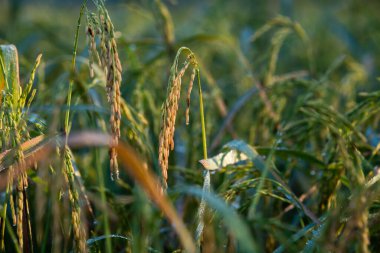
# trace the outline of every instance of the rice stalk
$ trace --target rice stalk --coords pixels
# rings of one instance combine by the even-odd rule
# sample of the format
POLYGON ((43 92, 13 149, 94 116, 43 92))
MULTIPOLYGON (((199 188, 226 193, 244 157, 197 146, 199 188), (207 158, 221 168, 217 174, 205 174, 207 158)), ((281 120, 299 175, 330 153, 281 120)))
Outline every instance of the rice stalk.
MULTIPOLYGON (((41 54, 37 58, 28 83, 23 89, 19 84, 18 57, 17 49, 12 45, 1 46, 0 54, 2 74, 0 79, 5 81, 5 89, 1 98, 1 106, 0 110, 2 115, 0 132, 2 132, 2 136, 1 143, 3 148, 13 148, 15 152, 14 159, 20 167, 25 166, 23 149, 21 144, 30 138, 27 126, 27 113, 36 91, 32 89, 36 70, 40 62, 41 54)), ((15 179, 17 180, 16 187, 16 200, 12 193, 14 173, 13 166, 10 166, 7 174, 13 177, 7 183, 7 192, 6 194, 9 198, 13 223, 16 227, 16 231, 18 242, 18 248, 22 251, 24 250, 28 252, 32 251, 32 238, 30 218, 26 189, 28 186, 28 177, 26 173, 19 174, 15 179)), ((5 250, 4 236, 6 219, 6 210, 4 210, 2 220, 2 232, 1 249, 5 250)))
MULTIPOLYGON (((66 184, 69 190, 69 197, 71 208, 71 215, 75 245, 76 252, 87 252, 86 241, 86 234, 82 226, 81 221, 79 202, 79 195, 76 189, 75 184, 75 178, 74 169, 72 163, 72 156, 69 148, 67 145, 67 139, 66 137, 65 146, 62 151, 63 161, 63 165, 62 172, 64 176, 66 184)), ((72 74, 76 73, 75 72, 76 66, 76 59, 78 43, 79 33, 79 29, 81 24, 81 20, 85 9, 87 0, 84 0, 80 10, 80 14, 77 22, 77 26, 74 41, 72 60, 72 74)), ((70 133, 70 110, 67 110, 65 116, 64 128, 67 135, 70 133)), ((72 77, 69 82, 69 86, 67 100, 67 105, 70 109, 71 104, 73 85, 74 81, 72 77)))
POLYGON ((90 77, 93 78, 94 76, 94 72, 93 67, 94 63, 97 63, 100 67, 101 65, 100 58, 99 54, 97 50, 96 42, 96 38, 95 36, 100 34, 100 29, 98 28, 99 26, 96 15, 90 12, 87 16, 87 29, 88 45, 89 59, 89 63, 90 77))
MULTIPOLYGON (((23 211, 24 206, 23 191, 24 187, 22 178, 18 180, 17 191, 17 214, 16 212, 17 218, 17 223, 16 221, 17 227, 17 235, 20 249, 23 251, 24 245, 24 240, 23 235, 24 237, 23 230, 23 217, 24 209, 23 211)), ((24 175, 20 176, 23 177, 23 176, 24 175)))
POLYGON ((154 1, 156 9, 155 7, 156 20, 158 21, 158 25, 159 27, 162 31, 163 37, 167 51, 169 57, 173 57, 175 52, 175 48, 174 47, 175 41, 174 24, 172 18, 168 9, 166 5, 159 0, 154 1))
MULTIPOLYGON (((269 32, 270 30, 279 29, 278 32, 282 33, 287 30, 291 30, 298 36, 305 46, 307 56, 309 65, 309 69, 312 74, 315 70, 313 59, 313 50, 311 45, 311 41, 309 37, 306 32, 300 24, 300 23, 296 22, 285 16, 280 15, 274 18, 268 22, 260 28, 251 36, 250 41, 254 42, 265 34, 269 32)), ((282 42, 279 41, 280 43, 272 49, 271 57, 273 62, 275 55, 278 50, 276 47, 281 47, 282 42)), ((272 44, 276 44, 273 40, 276 37, 278 37, 278 35, 274 35, 272 39, 272 44)), ((266 80, 269 81, 271 80, 266 80)))
POLYGON ((348 177, 354 187, 352 197, 347 208, 348 213, 351 217, 348 219, 345 227, 339 239, 337 247, 338 251, 343 251, 347 250, 347 241, 354 240, 357 252, 368 253, 370 252, 368 247, 370 243, 368 224, 368 203, 370 202, 371 196, 364 191, 365 187, 365 178, 363 174, 362 162, 360 158, 360 154, 356 147, 349 143, 345 145, 339 143, 344 160, 344 164, 348 171, 348 177))
MULTIPOLYGON (((111 108, 110 124, 111 128, 111 132, 116 144, 120 137, 121 102, 120 86, 122 81, 122 68, 118 53, 117 45, 114 33, 114 27, 103 0, 92 0, 96 6, 98 11, 97 15, 90 13, 87 14, 88 32, 90 39, 90 43, 89 47, 90 53, 90 75, 93 75, 92 65, 95 59, 98 63, 100 58, 100 64, 106 76, 106 88, 107 98, 111 108), (100 36, 100 44, 99 46, 100 54, 96 51, 95 35, 100 36)), ((119 179, 119 172, 116 149, 112 147, 109 149, 111 177, 112 180, 119 179)))
POLYGON ((69 198, 72 210, 71 211, 71 215, 73 228, 73 232, 74 236, 76 252, 87 252, 86 240, 87 237, 81 221, 81 212, 79 202, 79 195, 74 184, 75 180, 74 168, 72 162, 72 155, 68 147, 66 145, 64 153, 64 160, 65 164, 64 171, 64 175, 66 183, 69 187, 69 198))
POLYGON ((174 149, 174 140, 175 124, 181 92, 182 78, 191 64, 193 70, 189 86, 187 98, 187 108, 186 112, 187 124, 188 122, 189 114, 190 96, 193 83, 195 76, 195 71, 197 71, 197 62, 191 50, 185 47, 181 47, 178 51, 173 64, 171 68, 167 91, 167 97, 162 108, 162 114, 161 129, 159 137, 159 164, 160 164, 164 187, 167 188, 167 184, 168 174, 167 175, 168 166, 169 152, 174 149), (188 55, 180 70, 178 70, 179 64, 179 58, 183 51, 188 55))
MULTIPOLYGON (((163 105, 162 114, 162 121, 161 130, 159 138, 159 161, 164 187, 167 188, 167 182, 168 176, 167 172, 168 166, 169 152, 174 149, 174 137, 176 116, 178 109, 178 105, 180 98, 181 86, 182 78, 190 65, 192 65, 193 69, 190 80, 187 96, 186 123, 189 124, 189 115, 190 97, 195 75, 197 75, 198 84, 200 115, 202 130, 202 137, 203 155, 204 159, 207 159, 207 148, 203 100, 200 78, 200 73, 197 62, 191 50, 185 47, 183 47, 178 50, 173 64, 171 68, 167 93, 167 98, 163 105), (183 51, 187 53, 187 57, 182 67, 178 72, 179 58, 183 51)), ((206 209, 206 201, 203 196, 198 211, 198 226, 196 232, 197 241, 200 247, 200 245, 204 229, 204 217, 206 209)), ((211 186, 210 177, 210 173, 207 169, 204 173, 203 193, 209 193, 211 186)))
POLYGON ((277 61, 278 61, 279 53, 284 41, 286 38, 291 32, 292 31, 288 28, 283 28, 278 31, 274 35, 271 40, 271 50, 270 57, 268 65, 268 69, 264 79, 264 86, 267 87, 273 84, 273 77, 275 73, 277 61))
MULTIPOLYGON (((121 104, 122 100, 120 92, 120 87, 122 79, 121 75, 122 69, 119 57, 114 31, 114 27, 103 0, 92 0, 97 9, 97 13, 91 13, 87 10, 87 33, 89 37, 90 69, 90 76, 93 76, 93 64, 96 62, 102 69, 106 77, 106 87, 107 99, 111 107, 110 120, 111 132, 114 142, 118 143, 120 136, 121 104), (97 36, 100 42, 97 47, 96 40, 97 36)), ((109 152, 110 162, 110 175, 112 180, 116 180, 119 179, 119 171, 117 157, 117 152, 114 146, 110 146, 109 152)), ((96 151, 95 161, 98 174, 98 178, 100 189, 101 199, 104 205, 106 205, 106 197, 103 173, 99 162, 98 155, 99 153, 96 151)), ((109 236, 110 232, 107 209, 105 209, 104 216, 104 228, 106 236, 106 250, 110 252, 112 249, 111 241, 109 236)))
MULTIPOLYGON (((56 157, 60 158, 48 165, 46 168, 52 172, 53 172, 54 177, 50 177, 48 182, 52 185, 50 193, 51 198, 50 200, 52 207, 51 214, 52 218, 52 222, 51 229, 53 235, 52 238, 52 252, 57 253, 62 251, 62 246, 64 243, 62 229, 61 218, 63 215, 67 215, 68 212, 62 208, 62 201, 56 201, 56 199, 61 200, 59 197, 61 192, 65 187, 66 182, 65 177, 58 177, 55 171, 63 171, 55 168, 61 168, 63 167, 62 163, 64 162, 61 158, 61 148, 57 147, 51 151, 56 157)), ((33 159, 38 159, 38 154, 33 156, 33 159)), ((42 248, 43 250, 46 246, 44 244, 42 248)))
POLYGON ((17 222, 16 215, 16 211, 14 199, 12 192, 14 190, 12 189, 13 183, 13 169, 11 166, 8 173, 11 180, 9 180, 9 184, 8 184, 7 188, 10 193, 10 204, 12 220, 14 226, 16 226, 17 222))

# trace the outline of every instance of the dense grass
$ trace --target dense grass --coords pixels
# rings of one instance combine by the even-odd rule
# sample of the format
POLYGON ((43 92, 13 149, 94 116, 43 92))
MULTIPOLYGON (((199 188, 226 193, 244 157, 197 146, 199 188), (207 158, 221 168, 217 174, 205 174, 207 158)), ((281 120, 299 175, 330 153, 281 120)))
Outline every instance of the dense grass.
POLYGON ((379 160, 379 121, 380 95, 378 88, 380 42, 380 19, 376 12, 380 7, 375 1, 363 5, 358 1, 340 1, 327 4, 310 1, 270 1, 263 3, 252 1, 167 2, 158 0, 126 3, 95 0, 72 5, 50 6, 41 2, 34 4, 9 1, 0 10, 0 103, 0 187, 1 191, 0 248, 6 252, 344 252, 376 252, 380 250, 378 222, 380 213, 379 160))

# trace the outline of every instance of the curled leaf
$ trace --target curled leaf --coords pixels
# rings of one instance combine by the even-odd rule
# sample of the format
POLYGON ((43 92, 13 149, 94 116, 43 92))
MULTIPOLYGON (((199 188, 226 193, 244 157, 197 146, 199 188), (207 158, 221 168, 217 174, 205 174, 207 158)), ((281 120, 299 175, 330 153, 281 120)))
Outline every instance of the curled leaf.
POLYGON ((199 161, 203 166, 206 170, 216 170, 221 169, 230 165, 236 164, 236 163, 244 161, 248 159, 247 155, 246 155, 235 150, 229 150, 231 151, 221 153, 213 157, 207 159, 203 159, 199 161))

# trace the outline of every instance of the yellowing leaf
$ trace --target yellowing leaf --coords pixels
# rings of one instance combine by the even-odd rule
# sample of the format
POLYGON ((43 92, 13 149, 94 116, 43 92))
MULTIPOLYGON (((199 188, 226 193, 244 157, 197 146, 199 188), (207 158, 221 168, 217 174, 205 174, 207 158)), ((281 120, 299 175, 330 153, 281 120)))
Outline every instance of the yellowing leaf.
POLYGON ((222 153, 219 154, 213 157, 207 159, 203 159, 199 161, 203 166, 205 169, 210 170, 215 170, 223 168, 229 166, 227 165, 232 165, 237 163, 241 161, 244 161, 248 159, 247 155, 246 155, 235 150, 230 150, 230 151, 222 153))

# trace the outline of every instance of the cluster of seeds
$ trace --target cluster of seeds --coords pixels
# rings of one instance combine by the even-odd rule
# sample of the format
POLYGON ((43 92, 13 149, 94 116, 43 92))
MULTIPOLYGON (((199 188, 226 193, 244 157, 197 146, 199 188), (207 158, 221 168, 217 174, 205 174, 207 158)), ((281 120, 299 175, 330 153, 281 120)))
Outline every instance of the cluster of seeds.
POLYGON ((65 169, 63 174, 64 174, 65 181, 68 186, 69 199, 71 206, 72 210, 71 211, 73 230, 74 239, 76 244, 75 246, 77 252, 87 252, 86 247, 86 233, 82 225, 80 220, 81 212, 79 202, 79 195, 74 184, 75 180, 74 179, 74 168, 72 162, 72 156, 71 152, 68 147, 65 147, 64 154, 65 169))
MULTIPOLYGON (((122 68, 119 57, 115 38, 113 25, 103 2, 97 2, 98 14, 88 13, 87 18, 88 27, 87 31, 89 39, 90 65, 90 75, 93 76, 93 63, 96 62, 102 67, 106 77, 106 89, 108 101, 111 107, 110 125, 113 138, 113 143, 117 145, 120 135, 120 121, 121 117, 120 92, 120 87, 122 79, 121 72, 122 74, 122 68), (96 43, 95 36, 100 36, 100 55, 96 48, 96 43)), ((119 179, 119 172, 117 158, 117 153, 115 148, 110 148, 109 155, 110 153, 110 157, 111 179, 119 179)))
POLYGON ((168 167, 169 151, 174 149, 174 142, 175 122, 178 109, 178 105, 180 98, 182 79, 187 69, 192 65, 193 69, 187 94, 186 123, 189 124, 189 118, 190 96, 193 85, 194 80, 197 67, 197 63, 193 54, 191 53, 188 55, 181 69, 178 72, 178 59, 182 50, 179 50, 173 65, 171 69, 171 74, 169 80, 167 98, 163 105, 162 123, 161 130, 159 138, 159 162, 163 179, 163 182, 166 187, 168 175, 167 173, 168 167))

